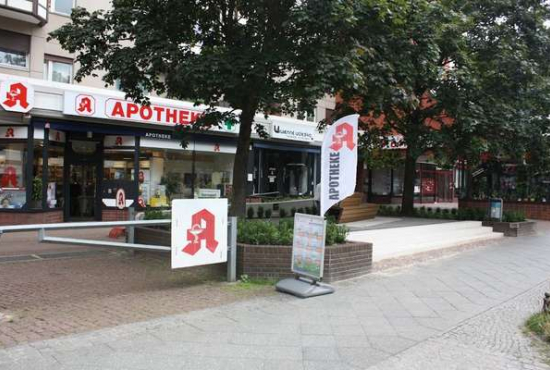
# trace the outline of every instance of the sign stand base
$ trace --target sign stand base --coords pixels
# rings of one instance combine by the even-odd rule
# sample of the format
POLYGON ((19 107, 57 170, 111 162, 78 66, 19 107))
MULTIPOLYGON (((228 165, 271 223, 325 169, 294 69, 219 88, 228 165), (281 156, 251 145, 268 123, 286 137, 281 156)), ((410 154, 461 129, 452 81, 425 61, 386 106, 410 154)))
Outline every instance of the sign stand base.
POLYGON ((321 283, 313 280, 309 280, 303 277, 297 277, 295 278, 290 278, 284 279, 280 281, 276 284, 276 290, 285 293, 291 294, 301 298, 308 298, 323 295, 334 293, 335 289, 331 286, 327 284, 321 283))

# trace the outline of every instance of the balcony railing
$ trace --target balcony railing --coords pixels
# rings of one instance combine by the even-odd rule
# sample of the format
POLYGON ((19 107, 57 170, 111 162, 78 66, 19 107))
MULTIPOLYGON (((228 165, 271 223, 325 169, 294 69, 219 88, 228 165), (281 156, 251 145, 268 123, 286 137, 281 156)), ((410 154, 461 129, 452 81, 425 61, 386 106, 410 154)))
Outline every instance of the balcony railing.
POLYGON ((0 16, 42 26, 48 22, 48 0, 0 0, 0 16))

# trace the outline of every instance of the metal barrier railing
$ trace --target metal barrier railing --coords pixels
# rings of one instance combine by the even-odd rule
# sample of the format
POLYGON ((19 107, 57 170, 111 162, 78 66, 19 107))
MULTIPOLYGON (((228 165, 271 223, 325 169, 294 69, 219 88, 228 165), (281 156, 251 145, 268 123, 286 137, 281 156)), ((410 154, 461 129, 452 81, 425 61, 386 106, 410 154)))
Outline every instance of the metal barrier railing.
MULTIPOLYGON (((0 226, 0 238, 5 233, 38 231, 38 242, 105 247, 112 247, 136 250, 167 252, 171 252, 171 247, 165 246, 142 244, 134 243, 134 228, 137 226, 149 226, 170 225, 172 220, 140 220, 136 221, 117 221, 95 222, 82 222, 28 225, 0 226), (128 242, 121 242, 62 237, 49 236, 45 234, 47 230, 65 230, 78 229, 101 228, 107 228, 109 227, 126 227, 128 231, 128 242)), ((227 274, 227 280, 231 282, 236 281, 236 263, 237 247, 236 243, 237 233, 237 217, 228 217, 228 251, 227 274)))

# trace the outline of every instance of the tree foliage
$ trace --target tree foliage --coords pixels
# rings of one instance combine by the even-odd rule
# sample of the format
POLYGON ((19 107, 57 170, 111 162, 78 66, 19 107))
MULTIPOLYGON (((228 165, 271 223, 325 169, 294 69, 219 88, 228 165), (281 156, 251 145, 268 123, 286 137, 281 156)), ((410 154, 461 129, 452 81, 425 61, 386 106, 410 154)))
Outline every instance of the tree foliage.
POLYGON ((77 53, 76 60, 80 67, 75 77, 77 81, 100 70, 106 71, 104 79, 107 84, 114 84, 119 79, 121 89, 131 98, 138 101, 148 101, 143 91, 150 91, 176 99, 184 99, 213 107, 194 124, 195 128, 208 128, 229 119, 239 118, 240 130, 234 169, 233 214, 243 215, 246 186, 246 170, 252 128, 255 113, 287 113, 312 110, 319 98, 328 93, 333 93, 340 87, 356 83, 360 74, 355 68, 357 55, 355 41, 351 34, 356 21, 353 0, 200 0, 113 0, 111 10, 90 12, 82 8, 73 9, 70 23, 50 34, 67 50, 77 53), (214 106, 223 100, 235 110, 227 113, 217 112, 214 106))
POLYGON ((357 37, 365 49, 361 71, 366 76, 364 85, 344 90, 344 100, 350 102, 361 101, 358 108, 364 116, 372 118, 369 128, 377 134, 403 134, 406 146, 403 213, 412 212, 416 158, 430 150, 452 162, 460 158, 475 161, 483 151, 490 151, 496 154, 519 157, 529 148, 534 137, 540 138, 542 133, 548 132, 548 117, 550 112, 548 101, 549 65, 546 61, 550 45, 549 33, 545 23, 549 18, 548 4, 541 0, 514 1, 510 0, 462 1, 453 0, 421 0, 413 2, 397 1, 386 3, 386 9, 363 3, 367 6, 358 15, 360 27, 357 37))

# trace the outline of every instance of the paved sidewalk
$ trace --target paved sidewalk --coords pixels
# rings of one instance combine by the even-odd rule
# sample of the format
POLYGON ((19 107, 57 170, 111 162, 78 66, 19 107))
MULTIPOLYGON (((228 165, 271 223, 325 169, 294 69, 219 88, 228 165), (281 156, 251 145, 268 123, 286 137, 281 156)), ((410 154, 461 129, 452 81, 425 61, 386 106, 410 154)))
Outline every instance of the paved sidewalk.
POLYGON ((550 290, 550 235, 541 235, 533 237, 509 238, 499 243, 414 267, 373 274, 364 278, 336 284, 337 293, 304 301, 282 294, 174 316, 46 341, 41 341, 0 351, 0 369, 77 369, 94 370, 125 369, 302 369, 329 370, 348 369, 497 369, 549 369, 541 355, 520 332, 523 321, 530 313, 539 309, 541 292, 550 290))

